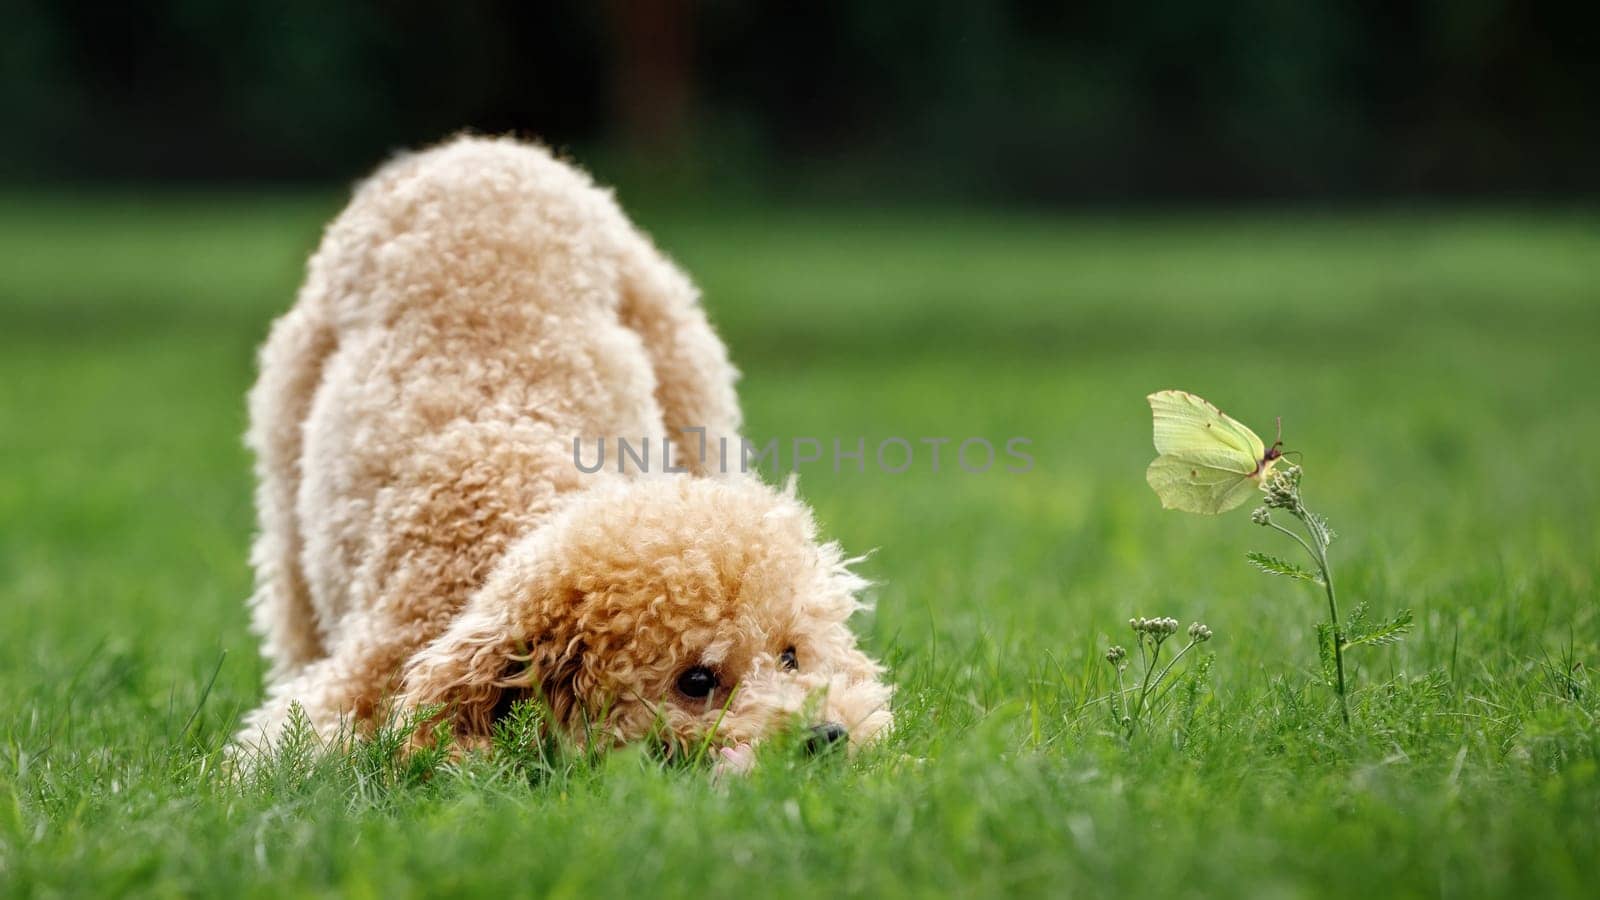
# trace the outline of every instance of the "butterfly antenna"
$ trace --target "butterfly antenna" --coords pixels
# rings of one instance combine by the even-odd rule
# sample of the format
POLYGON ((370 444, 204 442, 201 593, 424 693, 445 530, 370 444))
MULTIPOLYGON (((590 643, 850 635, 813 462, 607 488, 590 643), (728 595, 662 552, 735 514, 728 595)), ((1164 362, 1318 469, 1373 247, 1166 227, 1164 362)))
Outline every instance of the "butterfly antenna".
POLYGON ((1282 456, 1280 449, 1283 443, 1282 438, 1282 416, 1276 417, 1277 427, 1277 436, 1274 442, 1265 454, 1265 460, 1271 460, 1282 456))

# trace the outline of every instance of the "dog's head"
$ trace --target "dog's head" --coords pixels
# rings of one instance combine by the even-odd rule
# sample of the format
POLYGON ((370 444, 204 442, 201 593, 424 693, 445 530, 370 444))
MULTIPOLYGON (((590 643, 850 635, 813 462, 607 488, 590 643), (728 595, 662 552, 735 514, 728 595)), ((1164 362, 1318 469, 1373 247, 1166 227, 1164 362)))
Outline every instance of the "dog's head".
POLYGON ((859 650, 846 621, 859 606, 856 594, 863 585, 835 543, 819 543, 811 514, 791 491, 776 491, 752 479, 662 478, 619 483, 590 490, 511 547, 488 580, 442 635, 411 659, 405 674, 401 708, 440 705, 461 744, 480 743, 518 698, 541 697, 557 723, 575 737, 622 743, 657 736, 677 745, 754 743, 784 728, 804 728, 811 745, 845 741, 857 746, 883 733, 890 724, 890 689, 878 679, 883 669, 859 650))

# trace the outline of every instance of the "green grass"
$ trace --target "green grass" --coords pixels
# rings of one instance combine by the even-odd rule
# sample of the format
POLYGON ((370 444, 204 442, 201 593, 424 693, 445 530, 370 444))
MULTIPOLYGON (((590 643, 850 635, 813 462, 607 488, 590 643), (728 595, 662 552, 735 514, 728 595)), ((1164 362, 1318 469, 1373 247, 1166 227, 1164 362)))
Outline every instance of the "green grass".
POLYGON ((931 472, 926 455, 905 475, 805 468, 801 485, 830 533, 870 558, 877 610, 857 623, 869 648, 892 663, 900 728, 886 746, 848 762, 771 760, 751 778, 714 791, 701 771, 661 768, 637 753, 561 765, 538 779, 496 757, 413 779, 380 764, 291 767, 243 788, 218 775, 218 748, 259 693, 262 669, 245 626, 250 477, 239 438, 254 346, 291 298, 302 260, 337 200, 225 196, 149 200, 12 197, 0 210, 0 894, 693 895, 1417 896, 1589 896, 1600 869, 1600 686, 1587 675, 1596 662, 1600 411, 1600 229, 1583 215, 1482 213, 1028 218, 929 212, 640 215, 698 280, 739 365, 754 436, 1032 438, 1036 467, 1028 474, 931 472), (1355 658, 1352 729, 1341 728, 1332 694, 1316 682, 1317 593, 1248 568, 1247 550, 1288 551, 1241 510, 1216 520, 1162 512, 1141 478, 1152 452, 1145 392, 1169 386, 1199 391, 1264 432, 1281 413, 1289 446, 1304 451, 1306 499, 1345 535, 1333 548, 1345 602, 1417 613, 1409 641, 1355 658), (1097 704, 1111 672, 1100 657, 1136 613, 1208 622, 1216 661, 1189 717, 1174 706, 1125 745, 1097 704))

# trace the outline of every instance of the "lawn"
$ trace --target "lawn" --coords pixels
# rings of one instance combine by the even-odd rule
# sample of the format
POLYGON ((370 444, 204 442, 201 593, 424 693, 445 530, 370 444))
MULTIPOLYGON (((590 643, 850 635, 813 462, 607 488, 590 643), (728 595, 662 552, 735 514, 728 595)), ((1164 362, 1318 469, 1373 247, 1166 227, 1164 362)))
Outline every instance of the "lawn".
POLYGON ((875 609, 857 622, 866 645, 891 664, 900 727, 886 744, 849 760, 770 756, 751 778, 713 789, 703 769, 665 767, 636 751, 533 767, 503 753, 419 774, 375 757, 339 765, 296 758, 245 786, 219 773, 220 746, 259 693, 262 668, 247 628, 250 463, 239 442, 254 347, 292 296, 301 263, 338 198, 11 196, 0 208, 0 815, 0 894, 724 896, 955 895, 1350 897, 1590 896, 1600 872, 1600 683, 1596 683, 1600 402, 1600 222, 1572 213, 1442 211, 1046 217, 945 211, 641 211, 639 218, 697 279, 739 366, 751 436, 868 442, 868 472, 809 463, 799 481, 829 533, 869 558, 875 609), (1320 678, 1313 628, 1325 610, 1315 589, 1254 571, 1246 552, 1291 550, 1241 510, 1213 519, 1163 511, 1142 478, 1152 453, 1146 393, 1169 386, 1198 391, 1265 434, 1281 414, 1286 445, 1303 453, 1306 499, 1343 534, 1332 550, 1345 604, 1416 615, 1406 642, 1355 656, 1350 728, 1320 678), (1110 644, 1132 646, 1132 615, 1163 615, 1212 627, 1210 674, 1125 741, 1106 709, 1110 644), (1029 438, 1033 471, 970 473, 923 452, 904 474, 877 471, 869 450, 889 437, 1029 438))

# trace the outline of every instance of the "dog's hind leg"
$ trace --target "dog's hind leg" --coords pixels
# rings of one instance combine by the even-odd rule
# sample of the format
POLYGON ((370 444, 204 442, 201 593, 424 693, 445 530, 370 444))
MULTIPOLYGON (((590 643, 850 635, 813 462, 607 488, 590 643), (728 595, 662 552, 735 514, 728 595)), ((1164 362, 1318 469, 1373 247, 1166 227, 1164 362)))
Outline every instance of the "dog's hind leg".
POLYGON ((742 420, 734 386, 739 374, 729 360, 725 347, 710 325, 694 285, 644 237, 640 236, 624 245, 621 269, 622 302, 620 312, 622 323, 641 337, 657 380, 656 398, 674 446, 672 463, 702 475, 738 471, 742 460, 739 430, 742 420), (683 429, 705 429, 703 449, 700 436, 683 429))
POLYGON ((248 764, 258 755, 271 753, 282 741, 297 706, 320 744, 331 747, 344 740, 360 736, 375 720, 377 705, 386 689, 398 686, 398 670, 415 640, 406 634, 389 634, 377 627, 365 627, 358 638, 333 648, 328 654, 305 664, 298 670, 269 684, 262 704, 245 717, 235 738, 236 753, 248 764))
POLYGON ((302 536, 296 514, 296 498, 300 482, 304 424, 327 359, 337 344, 332 326, 321 318, 315 299, 303 295, 294 308, 275 323, 259 355, 260 374, 248 397, 250 422, 245 441, 255 455, 256 495, 259 529, 250 554, 256 582, 251 602, 253 627, 263 638, 263 655, 272 663, 270 681, 282 681, 325 653, 300 559, 302 536))

